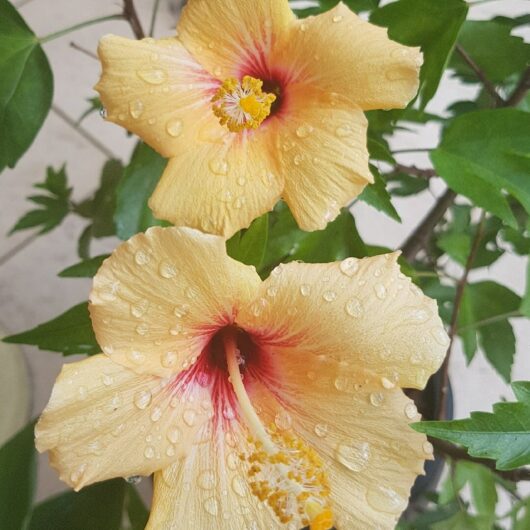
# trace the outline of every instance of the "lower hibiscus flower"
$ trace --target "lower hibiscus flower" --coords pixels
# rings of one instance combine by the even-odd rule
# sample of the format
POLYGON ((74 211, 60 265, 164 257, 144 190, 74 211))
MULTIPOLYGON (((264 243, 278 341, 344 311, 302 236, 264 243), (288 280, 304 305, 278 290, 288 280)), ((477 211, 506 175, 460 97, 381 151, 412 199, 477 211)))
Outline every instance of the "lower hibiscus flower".
POLYGON ((362 259, 348 258, 340 263, 279 265, 263 283, 253 268, 228 258, 223 239, 186 228, 153 228, 123 244, 105 261, 95 278, 89 304, 95 332, 104 353, 64 367, 36 429, 37 449, 48 452, 62 479, 77 490, 90 483, 114 477, 155 474, 154 498, 148 528, 247 529, 299 528, 309 524, 313 530, 341 529, 392 528, 407 504, 410 487, 433 450, 424 435, 414 432, 407 424, 419 419, 415 406, 399 387, 422 388, 443 359, 448 342, 434 301, 424 296, 399 270, 396 253, 362 259))

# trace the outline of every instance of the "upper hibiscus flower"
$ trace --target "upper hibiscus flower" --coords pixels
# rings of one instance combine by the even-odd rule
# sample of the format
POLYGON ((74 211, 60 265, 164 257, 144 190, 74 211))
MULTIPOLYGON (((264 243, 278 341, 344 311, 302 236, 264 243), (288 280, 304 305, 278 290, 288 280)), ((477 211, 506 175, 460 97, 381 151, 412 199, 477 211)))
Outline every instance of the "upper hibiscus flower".
POLYGON ((300 20, 295 17, 286 0, 189 0, 178 25, 177 38, 132 40, 111 35, 101 39, 99 50, 103 71, 97 87, 108 118, 133 132, 170 161, 149 203, 157 217, 227 237, 249 224, 254 218, 271 209, 280 197, 286 201, 302 230, 320 230, 371 181, 366 144, 367 121, 362 110, 402 108, 415 96, 422 57, 417 48, 408 48, 388 39, 386 30, 363 21, 341 3, 325 14, 300 20))
POLYGON ((414 432, 407 424, 420 418, 415 407, 399 387, 422 388, 443 359, 448 342, 434 301, 428 298, 399 271, 396 254, 324 264, 290 263, 276 268, 263 283, 253 268, 228 258, 223 238, 187 228, 154 228, 123 243, 102 266, 94 280, 90 308, 94 331, 105 353, 64 367, 36 429, 38 450, 49 450, 52 465, 60 471, 61 478, 77 489, 94 482, 118 476, 155 474, 155 492, 148 529, 298 529, 309 523, 312 530, 328 530, 333 524, 340 529, 390 529, 406 506, 410 487, 432 450, 424 435, 414 432))

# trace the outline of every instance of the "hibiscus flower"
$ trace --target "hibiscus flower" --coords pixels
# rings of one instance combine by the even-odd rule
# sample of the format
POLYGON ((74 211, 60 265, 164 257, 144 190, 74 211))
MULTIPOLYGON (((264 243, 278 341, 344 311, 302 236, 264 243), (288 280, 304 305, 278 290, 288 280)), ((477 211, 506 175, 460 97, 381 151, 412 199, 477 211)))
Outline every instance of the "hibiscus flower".
POLYGON ((410 487, 433 450, 425 438, 407 425, 420 419, 413 402, 405 396, 400 387, 422 388, 442 362, 448 342, 435 304, 398 270, 397 253, 326 264, 292 263, 278 266, 264 282, 253 268, 227 257, 223 238, 187 228, 153 228, 123 243, 103 264, 94 279, 89 306, 95 333, 104 353, 64 366, 36 429, 37 449, 50 452, 50 460, 64 481, 77 490, 98 480, 155 473, 153 504, 148 529, 251 529, 300 528, 309 523, 313 530, 364 528, 393 528, 408 499, 410 487))
POLYGON ((388 39, 386 30, 363 21, 341 3, 324 14, 300 20, 295 17, 286 0, 189 0, 179 21, 177 37, 155 40, 150 38, 137 41, 110 35, 101 39, 99 50, 103 73, 97 87, 108 119, 134 132, 169 161, 149 203, 155 215, 179 226, 188 226, 228 237, 274 206, 280 197, 286 201, 301 228, 310 231, 324 228, 373 179, 368 164, 365 110, 403 108, 418 89, 418 71, 423 59, 418 49, 406 47, 388 39))

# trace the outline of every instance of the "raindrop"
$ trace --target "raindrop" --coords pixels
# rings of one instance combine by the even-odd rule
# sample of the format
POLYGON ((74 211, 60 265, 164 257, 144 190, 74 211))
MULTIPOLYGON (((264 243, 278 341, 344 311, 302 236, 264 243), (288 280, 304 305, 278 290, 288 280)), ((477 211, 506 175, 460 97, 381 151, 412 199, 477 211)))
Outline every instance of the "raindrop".
POLYGON ((234 206, 236 209, 240 209, 246 202, 246 198, 243 196, 238 196, 234 201, 234 206))
POLYGON ((180 318, 188 314, 190 307, 188 304, 179 304, 175 307, 174 311, 174 315, 180 318))
POLYGON ((188 409, 184 411, 183 415, 183 419, 184 423, 190 427, 194 426, 196 421, 196 413, 193 409, 188 409))
POLYGON ((435 327, 431 329, 431 334, 437 343, 443 346, 448 346, 450 341, 449 337, 448 336, 443 327, 435 327))
POLYGON ((305 297, 309 296, 311 289, 310 285, 306 284, 302 284, 300 287, 300 291, 301 295, 305 297))
POLYGON ((278 291, 278 287, 273 285, 268 287, 266 292, 269 297, 274 297, 277 295, 278 291))
POLYGON ((356 298, 353 298, 347 302, 345 306, 346 313, 351 316, 355 318, 356 318, 360 317, 363 313, 363 309, 360 300, 356 298))
POLYGON ((287 411, 283 410, 276 414, 274 421, 275 425, 277 426, 279 430, 289 430, 292 426, 292 419, 290 415, 287 411))
POLYGON ((333 16, 332 20, 334 23, 338 23, 338 22, 342 21, 343 18, 342 15, 335 15, 337 16, 333 16))
POLYGON ((137 393, 134 398, 134 403, 138 409, 143 410, 147 408, 151 402, 152 398, 152 393, 148 390, 144 390, 137 393))
POLYGON ((328 432, 328 425, 326 424, 320 423, 315 425, 314 430, 315 433, 317 437, 323 438, 327 436, 328 432))
POLYGON ((408 419, 415 419, 418 413, 417 409, 414 403, 410 402, 405 405, 404 411, 405 415, 408 419))
POLYGON ((142 364, 145 360, 145 355, 138 351, 134 350, 128 353, 128 355, 129 359, 134 363, 138 365, 142 364))
POLYGON ((237 495, 241 497, 245 497, 247 493, 246 488, 246 484, 242 477, 238 475, 235 475, 232 480, 232 488, 233 490, 237 495))
POLYGON ((296 166, 298 166, 302 163, 303 159, 303 155, 298 154, 294 156, 293 161, 296 166))
POLYGON ((110 386, 113 382, 114 381, 111 375, 105 374, 104 374, 102 378, 102 381, 105 386, 110 386))
POLYGON ((359 267, 358 258, 350 257, 345 259, 340 263, 339 267, 342 273, 349 277, 351 277, 358 271, 359 267))
POLYGON ((383 403, 384 399, 384 395, 380 392, 374 392, 369 395, 369 397, 370 403, 374 406, 378 407, 379 406, 383 403))
POLYGON ((146 299, 142 299, 136 303, 131 305, 131 313, 134 317, 139 318, 143 316, 146 313, 149 306, 149 301, 146 299))
POLYGON ((157 422, 161 418, 162 414, 162 409, 158 406, 153 408, 152 412, 150 417, 153 422, 157 422))
POLYGON ((391 389, 395 387, 395 383, 385 377, 384 377, 382 378, 381 379, 381 383, 383 387, 387 389, 391 389))
POLYGON ((323 299, 328 302, 330 302, 334 301, 337 297, 337 296, 336 292, 329 290, 330 291, 325 291, 323 294, 323 299))
POLYGON ((154 85, 158 85, 163 83, 167 78, 167 74, 164 70, 158 69, 149 69, 145 70, 138 70, 137 75, 144 81, 150 84, 154 85))
POLYGON ((355 472, 358 472, 364 469, 367 465, 370 458, 370 448, 369 444, 365 442, 361 443, 357 442, 343 442, 338 445, 336 451, 336 457, 339 462, 347 468, 355 472))
POLYGON ((335 131, 336 136, 342 138, 349 136, 351 136, 353 133, 352 127, 348 125, 344 125, 336 128, 335 131))
POLYGON ((107 111, 108 110, 104 107, 100 107, 99 112, 101 118, 106 119, 108 114, 107 111))
POLYGON ((296 135, 300 138, 305 138, 309 136, 313 130, 313 127, 309 125, 300 125, 296 130, 296 135))
POLYGON ((142 336, 146 335, 149 329, 149 325, 144 322, 142 323, 140 323, 135 329, 137 334, 142 336))
POLYGON ((399 514, 406 508, 408 501, 391 488, 379 485, 368 490, 366 497, 368 504, 377 511, 394 514, 399 514))
POLYGON ((76 470, 71 473, 70 478, 71 482, 75 484, 79 481, 86 470, 87 466, 87 464, 81 464, 76 470))
POLYGON ((405 317, 408 321, 419 324, 423 323, 428 320, 431 316, 429 312, 423 309, 413 308, 406 313, 405 317))
POLYGON ((190 286, 186 288, 186 295, 188 299, 195 299, 198 297, 199 293, 198 289, 190 286))
POLYGON ((222 202, 230 202, 232 199, 233 198, 232 193, 230 190, 222 190, 220 194, 219 195, 219 200, 222 202))
POLYGON ((245 177, 241 176, 237 178, 237 184, 241 186, 244 186, 246 183, 247 182, 245 177))
POLYGON ((143 266, 149 263, 150 259, 150 255, 144 251, 142 250, 138 250, 135 254, 134 258, 136 263, 141 266, 143 266))
POLYGON ((178 272, 177 268, 171 263, 166 261, 161 261, 159 265, 159 274, 164 278, 168 279, 172 278, 176 276, 178 272))
POLYGON ((155 455, 155 450, 153 446, 146 446, 144 453, 145 458, 150 459, 152 459, 155 455))
POLYGON ((129 112, 132 118, 137 119, 141 116, 144 110, 144 106, 142 102, 143 101, 136 99, 138 100, 134 100, 129 103, 129 112))
POLYGON ((181 430, 178 426, 174 425, 168 429, 167 434, 166 434, 169 441, 173 444, 174 444, 178 443, 181 439, 182 435, 182 431, 181 430))
POLYGON ((125 480, 127 483, 135 485, 140 483, 142 479, 142 477, 138 475, 134 475, 132 476, 126 477, 125 480))
POLYGON ((206 470, 199 474, 197 481, 199 487, 204 490, 212 490, 215 486, 215 476, 213 472, 209 470, 206 470))
POLYGON ((335 388, 340 391, 342 392, 346 390, 348 386, 348 379, 344 376, 340 376, 335 379, 334 384, 335 388))
POLYGON ((88 389, 84 386, 80 386, 78 389, 78 394, 80 399, 82 400, 86 399, 86 398, 88 394, 88 389))
POLYGON ((173 351, 169 351, 162 354, 161 359, 161 363, 165 368, 169 368, 173 367, 177 363, 178 357, 176 352, 173 351))
POLYGON ((233 451, 229 453, 228 454, 226 458, 227 462, 227 467, 231 470, 235 470, 238 466, 239 460, 237 454, 233 451))
POLYGON ((178 324, 169 330, 170 335, 175 336, 179 335, 181 333, 183 329, 181 325, 178 324))
POLYGON ((314 381, 316 378, 316 373, 313 371, 308 371, 306 375, 309 380, 314 381))
POLYGON ((218 515, 219 507, 218 501, 213 497, 209 497, 211 498, 206 499, 203 504, 204 510, 209 514, 213 516, 217 516, 218 515))
POLYGON ((381 300, 383 300, 386 296, 387 292, 385 287, 383 284, 379 283, 374 286, 374 290, 377 297, 378 298, 381 300))
POLYGON ((228 163, 226 160, 222 159, 211 159, 208 164, 211 171, 213 173, 217 175, 227 175, 228 171, 228 163))
POLYGON ((169 457, 173 457, 175 454, 175 447, 172 445, 171 445, 167 447, 166 451, 166 455, 169 457))

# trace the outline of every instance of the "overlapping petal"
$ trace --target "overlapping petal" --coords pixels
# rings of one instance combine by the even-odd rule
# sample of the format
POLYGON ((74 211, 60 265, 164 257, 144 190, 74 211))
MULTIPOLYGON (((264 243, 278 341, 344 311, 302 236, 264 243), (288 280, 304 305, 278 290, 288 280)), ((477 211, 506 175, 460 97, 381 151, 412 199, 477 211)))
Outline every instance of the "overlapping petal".
POLYGON ((293 263, 279 266, 261 286, 258 298, 238 314, 237 321, 243 328, 258 335, 273 348, 278 358, 294 355, 329 357, 343 363, 350 363, 356 372, 358 380, 350 383, 361 382, 363 378, 372 381, 386 380, 401 387, 423 388, 429 376, 439 368, 447 349, 448 339, 438 315, 436 302, 425 296, 410 280, 401 273, 396 253, 358 260, 350 257, 340 263, 320 264, 293 263))
POLYGON ((269 67, 269 57, 280 37, 288 28, 294 17, 287 0, 226 0, 212 2, 208 0, 192 0, 185 6, 177 28, 179 37, 189 51, 209 72, 218 77, 240 77, 245 74, 244 66, 257 64, 266 69, 269 67))
POLYGON ((100 40, 98 52, 102 65, 102 76, 95 88, 99 93, 106 112, 106 118, 122 126, 141 137, 144 141, 165 157, 173 156, 182 150, 183 137, 189 137, 196 128, 197 116, 211 113, 210 101, 219 84, 189 53, 177 38, 133 40, 111 35, 107 35, 100 40))
POLYGON ((89 306, 96 337, 103 350, 112 360, 137 372, 165 376, 179 372, 200 353, 216 329, 231 322, 236 306, 252 299, 261 281, 254 269, 229 258, 226 253, 224 241, 221 237, 208 235, 189 228, 155 228, 135 236, 117 248, 105 262, 95 276, 89 306))
POLYGON ((155 376, 139 375, 100 354, 82 361, 65 365, 55 384, 50 400, 36 427, 36 444, 39 451, 50 451, 50 464, 59 472, 61 479, 77 490, 91 483, 119 476, 148 475, 159 469, 170 465, 186 451, 207 419, 204 410, 198 410, 200 399, 193 403, 182 402, 174 396, 168 381, 155 376))
POLYGON ((419 85, 418 74, 423 59, 419 49, 407 47, 390 40, 387 35, 387 30, 368 23, 360 18, 341 2, 335 8, 320 15, 293 22, 290 27, 290 31, 285 35, 283 44, 276 47, 277 53, 271 60, 290 77, 295 77, 298 82, 340 94, 350 99, 364 110, 399 108, 405 107, 416 93, 419 85))
POLYGON ((369 157, 366 143, 367 121, 362 111, 347 100, 301 85, 289 89, 289 106, 285 119, 281 119, 274 124, 277 130, 278 146, 277 152, 282 174, 286 176, 283 196, 301 229, 312 231, 323 228, 339 214, 341 207, 345 206, 362 191, 365 185, 373 181, 368 164, 369 157))

